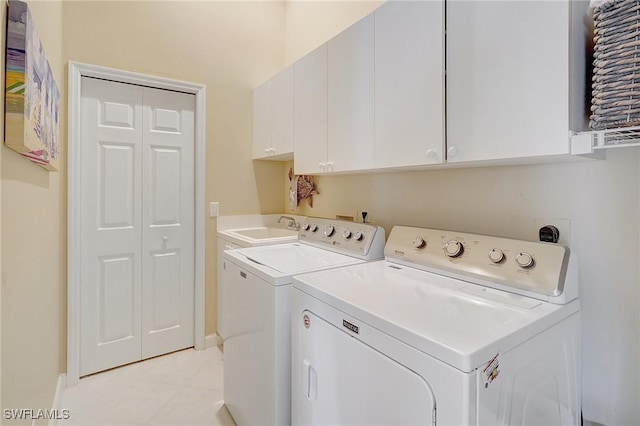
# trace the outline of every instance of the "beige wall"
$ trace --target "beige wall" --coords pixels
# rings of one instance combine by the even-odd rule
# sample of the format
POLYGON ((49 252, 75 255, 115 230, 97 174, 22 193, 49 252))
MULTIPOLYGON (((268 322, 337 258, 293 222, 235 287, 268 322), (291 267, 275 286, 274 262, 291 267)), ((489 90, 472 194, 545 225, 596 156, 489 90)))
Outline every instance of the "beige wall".
MULTIPOLYGON (((284 173, 282 162, 252 162, 252 88, 282 69, 285 59, 284 2, 210 1, 147 2, 143 1, 118 2, 104 1, 100 2, 64 2, 63 59, 65 63, 70 60, 205 84, 207 92, 206 163, 206 203, 219 200, 222 215, 269 213, 280 212, 284 201, 281 186, 284 173)), ((214 333, 216 329, 216 221, 206 217, 206 334, 214 333)))
POLYGON ((339 1, 331 0, 318 0, 314 1, 302 0, 288 0, 286 4, 286 29, 287 33, 286 44, 286 63, 290 64, 339 33, 370 12, 376 9, 384 1, 352 0, 339 1))
MULTIPOLYGON (((571 249, 579 256, 584 353, 583 361, 585 413, 593 413, 594 408, 603 408, 604 416, 590 419, 603 424, 635 424, 639 418, 640 384, 640 317, 637 310, 640 299, 640 239, 640 150, 633 148, 609 151, 607 160, 541 165, 479 168, 341 176, 322 176, 317 178, 320 195, 314 197, 314 209, 303 205, 298 210, 299 214, 326 217, 368 211, 372 221, 385 227, 387 231, 397 224, 450 229, 525 239, 535 239, 534 217, 570 218, 571 249)), ((347 5, 327 2, 297 2, 287 8, 287 58, 291 63, 335 34, 335 28, 324 19, 333 16, 332 8, 341 27, 349 25, 337 16, 347 8, 353 22, 371 11, 371 3, 351 2, 347 5)))
MULTIPOLYGON (((66 337, 65 297, 66 225, 64 198, 65 172, 48 172, 2 145, 1 150, 1 196, 2 298, 1 302, 2 324, 1 366, 2 408, 50 409, 59 373, 65 369, 66 337)), ((55 1, 29 1, 31 12, 63 99, 65 98, 64 69, 62 62, 62 3, 55 1)), ((6 24, 4 7, 6 2, 2 1, 3 35, 6 24)), ((66 168, 62 157, 61 170, 66 168)))

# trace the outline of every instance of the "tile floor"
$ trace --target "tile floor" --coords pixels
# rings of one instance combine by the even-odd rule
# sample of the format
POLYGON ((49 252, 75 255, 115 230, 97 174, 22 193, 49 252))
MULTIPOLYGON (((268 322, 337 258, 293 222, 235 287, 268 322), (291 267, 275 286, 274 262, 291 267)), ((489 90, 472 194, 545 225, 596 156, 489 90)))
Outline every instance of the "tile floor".
POLYGON ((215 347, 200 351, 189 349, 118 368, 81 379, 78 385, 66 389, 62 394, 60 408, 69 410, 70 418, 66 420, 60 420, 56 423, 61 426, 73 425, 80 426, 189 425, 235 426, 234 422, 223 403, 223 356, 219 348, 215 347))

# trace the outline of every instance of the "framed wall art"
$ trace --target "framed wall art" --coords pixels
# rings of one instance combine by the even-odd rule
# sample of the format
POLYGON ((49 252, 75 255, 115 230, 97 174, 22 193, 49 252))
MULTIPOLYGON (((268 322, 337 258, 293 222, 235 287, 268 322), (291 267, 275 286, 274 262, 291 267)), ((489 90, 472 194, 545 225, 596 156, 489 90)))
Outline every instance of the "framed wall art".
POLYGON ((5 145, 18 152, 47 170, 58 170, 61 153, 60 142, 60 94, 49 64, 46 58, 44 49, 36 31, 27 3, 16 0, 9 0, 8 5, 8 14, 6 49, 5 116, 5 145))

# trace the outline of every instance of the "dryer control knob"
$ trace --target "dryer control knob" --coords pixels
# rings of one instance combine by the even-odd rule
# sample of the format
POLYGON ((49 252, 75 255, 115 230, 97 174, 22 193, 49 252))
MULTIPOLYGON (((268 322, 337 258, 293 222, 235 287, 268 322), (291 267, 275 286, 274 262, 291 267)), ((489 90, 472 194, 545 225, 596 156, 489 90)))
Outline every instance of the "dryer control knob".
POLYGON ((445 244, 444 248, 446 255, 452 258, 460 257, 459 256, 463 254, 464 248, 463 244, 458 241, 454 240, 450 240, 445 244))
POLYGON ((332 225, 328 225, 324 230, 323 232, 325 236, 330 237, 335 233, 335 227, 332 225))
POLYGON ((318 229, 318 228, 316 224, 312 224, 310 225, 310 229, 312 232, 316 232, 318 229))
POLYGON ((521 267, 526 269, 530 268, 534 266, 535 262, 532 256, 528 253, 524 252, 521 252, 516 255, 515 259, 517 264, 521 267))
POLYGON ((342 233, 343 238, 348 239, 350 239, 352 235, 352 232, 348 229, 347 229, 342 233))
POLYGON ((415 236, 417 237, 413 238, 412 243, 413 247, 418 248, 422 248, 426 246, 426 243, 423 237, 419 236, 415 236))
POLYGON ((355 231, 353 235, 354 240, 359 241, 363 240, 364 236, 361 231, 355 231))
POLYGON ((304 223, 302 226, 302 229, 306 231, 308 231, 310 229, 310 225, 308 223, 304 223))
POLYGON ((489 251, 488 255, 491 261, 492 262, 497 264, 503 261, 505 257, 503 251, 499 249, 495 248, 493 248, 493 249, 489 251))

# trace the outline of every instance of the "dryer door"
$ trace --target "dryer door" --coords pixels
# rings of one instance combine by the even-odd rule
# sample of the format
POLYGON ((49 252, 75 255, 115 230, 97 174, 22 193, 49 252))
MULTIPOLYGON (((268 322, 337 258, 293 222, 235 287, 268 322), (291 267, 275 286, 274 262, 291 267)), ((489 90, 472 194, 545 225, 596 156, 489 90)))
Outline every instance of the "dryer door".
POLYGON ((305 311, 308 326, 300 333, 299 356, 294 361, 294 379, 300 385, 293 388, 302 395, 294 395, 294 425, 322 425, 337 424, 362 425, 433 425, 435 416, 435 399, 427 382, 418 374, 310 312, 305 311))

